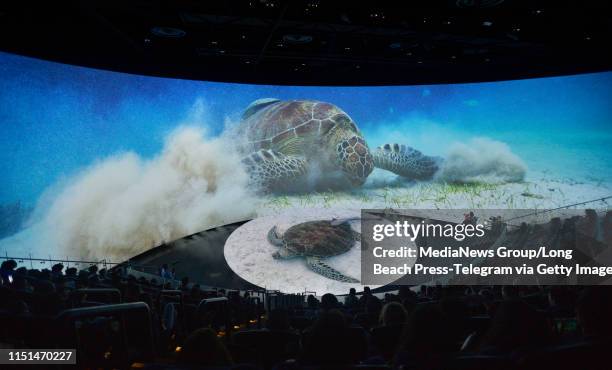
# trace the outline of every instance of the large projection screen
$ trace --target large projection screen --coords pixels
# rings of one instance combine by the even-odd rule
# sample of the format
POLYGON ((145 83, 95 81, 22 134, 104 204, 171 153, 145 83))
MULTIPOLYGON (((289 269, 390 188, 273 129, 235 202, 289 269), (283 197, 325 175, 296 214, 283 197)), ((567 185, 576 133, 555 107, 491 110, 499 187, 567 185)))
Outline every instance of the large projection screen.
MULTIPOLYGON (((545 209, 607 197, 612 194, 612 72, 524 80, 448 85, 369 87, 314 87, 231 84, 149 77, 84 68, 0 53, 0 252, 4 255, 122 261, 164 243, 216 226, 242 220, 301 212, 307 214, 350 214, 363 208, 442 209, 545 209)), ((594 206, 608 206, 604 200, 594 206)))

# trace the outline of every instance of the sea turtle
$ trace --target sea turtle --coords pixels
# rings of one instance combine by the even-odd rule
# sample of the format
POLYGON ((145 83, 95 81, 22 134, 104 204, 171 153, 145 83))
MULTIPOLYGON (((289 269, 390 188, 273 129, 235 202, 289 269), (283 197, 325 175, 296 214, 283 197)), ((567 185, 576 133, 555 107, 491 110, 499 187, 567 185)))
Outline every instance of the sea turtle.
POLYGON ((351 219, 339 221, 335 220, 320 220, 303 222, 290 227, 283 235, 279 235, 276 226, 272 227, 268 233, 268 239, 270 243, 281 248, 273 254, 273 258, 282 260, 300 257, 305 257, 307 265, 312 271, 334 280, 351 283, 359 283, 358 279, 347 276, 324 263, 323 259, 344 253, 351 249, 355 243, 361 239, 360 234, 352 229, 350 223, 351 219))
POLYGON ((244 113, 237 131, 245 137, 240 141, 240 149, 246 156, 243 160, 253 182, 269 191, 311 189, 319 187, 323 189, 362 185, 375 167, 387 170, 409 179, 430 179, 439 168, 441 158, 424 155, 419 151, 405 145, 395 144, 386 144, 371 151, 356 124, 345 112, 335 105, 325 102, 309 100, 298 100, 282 101, 278 99, 259 99, 250 104, 244 113))

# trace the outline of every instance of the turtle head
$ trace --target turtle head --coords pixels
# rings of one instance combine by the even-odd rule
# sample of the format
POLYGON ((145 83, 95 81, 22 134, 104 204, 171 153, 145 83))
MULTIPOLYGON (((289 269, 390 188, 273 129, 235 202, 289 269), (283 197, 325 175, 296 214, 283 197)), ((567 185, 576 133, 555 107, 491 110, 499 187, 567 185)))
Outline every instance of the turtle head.
POLYGON ((362 137, 357 134, 346 139, 341 140, 337 145, 337 157, 342 171, 353 186, 359 186, 364 183, 374 167, 373 162, 373 158, 366 143, 362 137))

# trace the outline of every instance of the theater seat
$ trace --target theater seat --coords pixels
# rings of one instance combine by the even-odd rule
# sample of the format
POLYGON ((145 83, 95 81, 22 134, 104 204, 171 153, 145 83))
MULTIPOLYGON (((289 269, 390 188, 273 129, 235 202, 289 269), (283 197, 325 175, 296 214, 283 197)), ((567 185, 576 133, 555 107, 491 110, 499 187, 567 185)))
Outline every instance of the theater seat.
POLYGON ((468 320, 468 325, 470 330, 473 331, 479 332, 483 332, 488 329, 491 320, 490 316, 486 315, 481 315, 477 316, 471 316, 468 320))
POLYGON ((555 369, 561 369, 570 368, 575 369, 606 370, 611 368, 610 361, 610 343, 581 342, 578 343, 553 347, 546 350, 530 354, 522 358, 519 362, 522 368, 529 370, 546 368, 555 369))
POLYGON ((248 330, 246 331, 237 332, 232 335, 232 341, 234 345, 253 351, 256 355, 257 359, 257 363, 267 368, 275 364, 296 356, 298 352, 300 338, 298 334, 288 332, 261 330, 248 330))
POLYGON ((295 362, 289 362, 285 363, 279 364, 272 369, 275 370, 392 370, 391 366, 385 365, 348 365, 344 366, 340 365, 326 365, 314 366, 310 365, 306 366, 301 365, 295 362))
POLYGON ((509 370, 517 368, 515 363, 510 358, 503 356, 472 355, 471 355, 467 356, 459 356, 450 360, 444 368, 450 370, 509 370))
POLYGON ((350 352, 355 363, 365 360, 368 354, 368 334, 365 329, 359 326, 349 326, 347 329, 347 340, 348 346, 352 350, 350 352))
POLYGON ((397 350, 403 330, 403 325, 392 325, 377 327, 371 329, 371 341, 376 350, 387 360, 391 359, 394 354, 397 350))
POLYGON ((225 366, 205 367, 197 365, 183 365, 179 364, 157 363, 133 363, 130 368, 132 370, 261 370, 261 368, 255 365, 249 364, 237 364, 230 366, 225 366))
POLYGON ((291 327, 292 327, 298 330, 302 331, 311 326, 313 322, 314 321, 310 318, 303 316, 294 316, 296 317, 291 317, 290 322, 291 327))

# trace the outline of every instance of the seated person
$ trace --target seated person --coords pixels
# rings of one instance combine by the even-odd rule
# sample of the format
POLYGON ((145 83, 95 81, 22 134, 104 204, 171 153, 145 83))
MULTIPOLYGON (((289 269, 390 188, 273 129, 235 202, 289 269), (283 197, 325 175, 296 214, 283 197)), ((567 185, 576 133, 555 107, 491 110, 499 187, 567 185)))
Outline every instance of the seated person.
POLYGON ((443 368, 443 365, 456 349, 452 339, 445 333, 449 325, 448 319, 436 304, 419 304, 410 315, 406 323, 400 342, 399 349, 394 359, 394 363, 396 367, 404 366, 407 368, 443 368))
POLYGON ((608 342, 612 341, 612 288, 609 286, 594 286, 585 288, 580 295, 576 307, 577 319, 581 328, 584 339, 597 342, 608 342))
POLYGON ((202 367, 223 366, 228 366, 233 364, 232 358, 229 352, 213 330, 209 328, 202 328, 196 330, 188 336, 178 356, 177 362, 182 364, 202 366, 202 367))
POLYGON ((500 303, 491 321, 490 327, 484 335, 480 345, 480 352, 484 354, 489 354, 493 355, 517 353, 522 351, 535 349, 549 345, 552 341, 552 331, 544 315, 526 303, 520 300, 507 300, 500 303))

